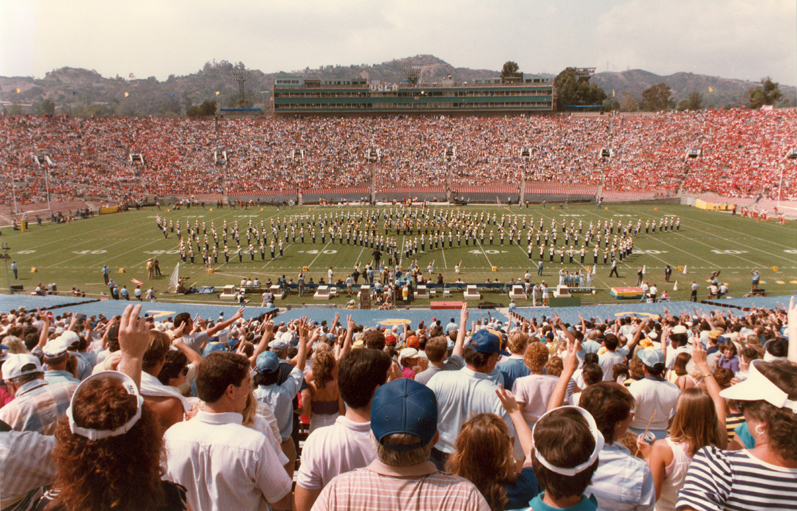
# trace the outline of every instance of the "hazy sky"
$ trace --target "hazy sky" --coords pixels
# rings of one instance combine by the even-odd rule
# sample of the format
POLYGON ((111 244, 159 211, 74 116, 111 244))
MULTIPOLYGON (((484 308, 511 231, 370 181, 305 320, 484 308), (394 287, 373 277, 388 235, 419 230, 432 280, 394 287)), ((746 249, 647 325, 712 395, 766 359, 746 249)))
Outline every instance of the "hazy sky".
POLYGON ((797 2, 793 0, 403 0, 233 0, 226 2, 202 0, 1 0, 0 5, 0 76, 44 76, 46 72, 65 66, 94 69, 105 77, 134 75, 138 78, 154 76, 163 81, 169 74, 183 75, 198 71, 208 60, 226 60, 266 72, 285 71, 331 65, 372 64, 422 54, 432 54, 455 66, 499 70, 505 61, 514 59, 525 73, 557 73, 567 66, 596 67, 599 72, 640 68, 662 75, 681 71, 757 81, 767 75, 784 84, 797 84, 797 2))

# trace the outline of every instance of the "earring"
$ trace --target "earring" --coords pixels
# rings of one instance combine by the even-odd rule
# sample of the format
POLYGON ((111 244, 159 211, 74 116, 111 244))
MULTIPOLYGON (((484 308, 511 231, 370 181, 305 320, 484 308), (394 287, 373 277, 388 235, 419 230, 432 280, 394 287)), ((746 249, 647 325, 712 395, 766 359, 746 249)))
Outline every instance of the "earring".
POLYGON ((756 433, 760 436, 764 434, 765 430, 765 426, 762 424, 758 424, 754 429, 756 433))

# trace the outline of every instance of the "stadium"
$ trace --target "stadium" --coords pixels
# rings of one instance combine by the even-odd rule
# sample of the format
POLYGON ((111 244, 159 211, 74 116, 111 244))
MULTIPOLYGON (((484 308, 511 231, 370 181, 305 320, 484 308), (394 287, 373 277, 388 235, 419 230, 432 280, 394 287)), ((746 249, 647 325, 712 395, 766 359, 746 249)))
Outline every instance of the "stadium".
MULTIPOLYGON (((557 112, 553 80, 538 77, 470 83, 370 84, 364 79, 326 81, 289 77, 276 81, 270 116, 249 117, 244 109, 228 109, 211 118, 0 116, 2 254, 6 265, 0 300, 3 354, 1 424, 16 432, 37 431, 37 437, 0 436, 0 440, 31 443, 5 449, 3 510, 91 496, 106 505, 85 479, 120 490, 121 459, 138 452, 152 473, 151 499, 131 490, 121 500, 147 507, 166 499, 198 509, 240 508, 319 509, 320 504, 349 509, 343 484, 375 464, 391 478, 434 474, 440 486, 463 484, 480 509, 527 508, 551 480, 528 475, 548 470, 571 478, 588 468, 595 474, 562 490, 583 504, 593 494, 607 510, 643 501, 649 510, 672 481, 648 468, 675 422, 691 435, 689 410, 699 407, 713 426, 700 438, 678 437, 703 475, 720 449, 776 449, 778 464, 794 465, 794 452, 768 446, 768 440, 797 424, 778 410, 794 404, 795 390, 771 374, 793 374, 797 354, 787 340, 797 332, 797 189, 797 110, 790 108, 637 113, 557 112), (555 434, 554 421, 567 421, 586 447, 572 459, 538 465, 558 441, 528 443, 555 434), (464 456, 482 419, 506 445, 476 448, 480 463, 464 456), (363 459, 320 450, 318 438, 335 431, 337 442, 359 442, 363 459), (104 457, 112 446, 121 454, 103 459, 103 475, 65 477, 66 466, 90 472, 92 448, 104 457), (502 491, 481 487, 475 471, 494 456, 502 468, 486 470, 502 491), (41 415, 31 408, 43 379, 55 395, 41 415), (24 448, 41 453, 42 474, 26 475, 24 448), (747 413, 733 400, 726 406, 720 386, 759 406, 747 413), (630 481, 645 489, 630 497, 615 489, 630 481), (220 472, 207 481, 186 471, 199 467, 220 472), (451 388, 481 389, 457 402, 451 388), (189 456, 191 441, 213 452, 189 456), (223 498, 213 494, 217 485, 237 488, 223 498), (691 391, 701 403, 681 403, 678 396, 691 391), (98 422, 97 410, 114 407, 117 412, 98 422), (645 396, 642 385, 667 389, 645 396), (403 399, 416 405, 384 409, 403 399), (223 371, 243 376, 222 381, 223 371), (619 410, 617 420, 600 407, 619 410), (213 441, 196 440, 209 430, 213 441)), ((683 461, 680 486, 663 498, 702 502, 683 461)), ((363 509, 372 509, 377 484, 364 484, 363 509)))

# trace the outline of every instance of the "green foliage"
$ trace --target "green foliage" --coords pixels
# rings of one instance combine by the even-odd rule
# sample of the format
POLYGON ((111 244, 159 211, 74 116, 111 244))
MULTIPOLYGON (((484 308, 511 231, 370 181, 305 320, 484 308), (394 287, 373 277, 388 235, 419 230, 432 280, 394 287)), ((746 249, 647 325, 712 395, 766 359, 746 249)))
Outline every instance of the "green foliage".
POLYGON ((594 83, 590 83, 588 78, 579 77, 576 72, 575 68, 568 67, 557 75, 554 84, 556 95, 556 105, 558 110, 563 111, 567 106, 574 105, 584 106, 587 105, 600 105, 607 97, 603 89, 594 83))
POLYGON ((621 110, 625 112, 634 112, 639 110, 640 105, 638 99, 629 92, 624 95, 620 105, 621 110))
POLYGON ((779 84, 772 81, 770 77, 761 80, 761 85, 748 90, 748 104, 750 108, 757 109, 764 105, 774 105, 781 99, 782 95, 779 89, 779 84))
POLYGON ((41 102, 37 104, 35 109, 37 113, 41 114, 50 115, 54 115, 56 106, 54 102, 48 98, 41 102))
POLYGON ((607 99, 603 101, 604 110, 608 112, 620 110, 620 104, 617 99, 612 97, 607 99))
POLYGON ((642 106, 645 111, 658 111, 667 110, 670 106, 670 97, 672 93, 671 89, 664 83, 660 83, 660 84, 652 86, 642 92, 642 106))
POLYGON ((519 72, 519 68, 518 64, 512 61, 507 61, 503 66, 501 73, 501 79, 503 83, 510 82, 522 82, 523 78, 523 73, 519 72))
POLYGON ((189 107, 186 113, 190 118, 198 117, 202 117, 211 116, 215 115, 217 105, 216 101, 205 101, 198 107, 189 107))
POLYGON ((690 110, 690 111, 699 110, 704 108, 703 101, 703 95, 693 90, 689 95, 687 99, 679 102, 677 108, 679 111, 690 110))

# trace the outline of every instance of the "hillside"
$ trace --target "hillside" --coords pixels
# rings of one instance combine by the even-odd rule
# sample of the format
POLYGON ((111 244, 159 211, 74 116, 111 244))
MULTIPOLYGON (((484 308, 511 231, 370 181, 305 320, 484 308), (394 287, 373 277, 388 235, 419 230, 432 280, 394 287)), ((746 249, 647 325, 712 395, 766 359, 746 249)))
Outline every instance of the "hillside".
MULTIPOLYGON (((615 96, 619 101, 626 93, 630 93, 637 98, 641 98, 643 90, 663 82, 670 87, 676 102, 686 99, 690 92, 697 91, 703 95, 705 106, 712 108, 719 108, 729 105, 740 105, 745 103, 747 90, 760 84, 754 82, 688 73, 679 73, 663 76, 641 70, 630 70, 622 72, 609 72, 597 73, 591 80, 602 87, 609 97, 615 90, 615 96)), ((797 88, 789 86, 781 85, 780 89, 784 96, 790 99, 794 105, 797 88)))
MULTIPOLYGON (((46 110, 44 102, 48 100, 54 104, 56 113, 68 113, 74 115, 150 115, 181 116, 190 107, 207 100, 216 100, 221 106, 234 106, 238 97, 238 85, 231 72, 245 67, 243 63, 217 62, 207 62, 201 70, 185 76, 170 75, 167 80, 114 77, 107 78, 92 70, 65 67, 47 73, 44 78, 22 77, 0 77, 0 105, 8 113, 39 113, 46 110)), ((265 73, 252 69, 246 85, 247 99, 254 107, 266 105, 276 77, 289 76, 324 79, 348 79, 359 76, 374 82, 399 83, 404 80, 404 67, 415 67, 421 70, 420 83, 436 83, 450 75, 455 82, 469 82, 478 79, 497 78, 501 73, 497 70, 457 68, 432 55, 419 55, 371 65, 329 66, 292 72, 265 73)), ((611 97, 613 90, 618 101, 628 92, 638 98, 647 87, 664 82, 673 89, 676 101, 684 99, 692 91, 702 92, 705 104, 711 108, 742 104, 747 90, 758 84, 753 82, 686 73, 662 76, 641 70, 597 73, 592 79, 611 97)), ((796 87, 782 86, 781 91, 796 105, 796 87)), ((528 75, 535 74, 532 70, 522 70, 528 75)), ((539 73, 550 77, 555 75, 539 73)))

